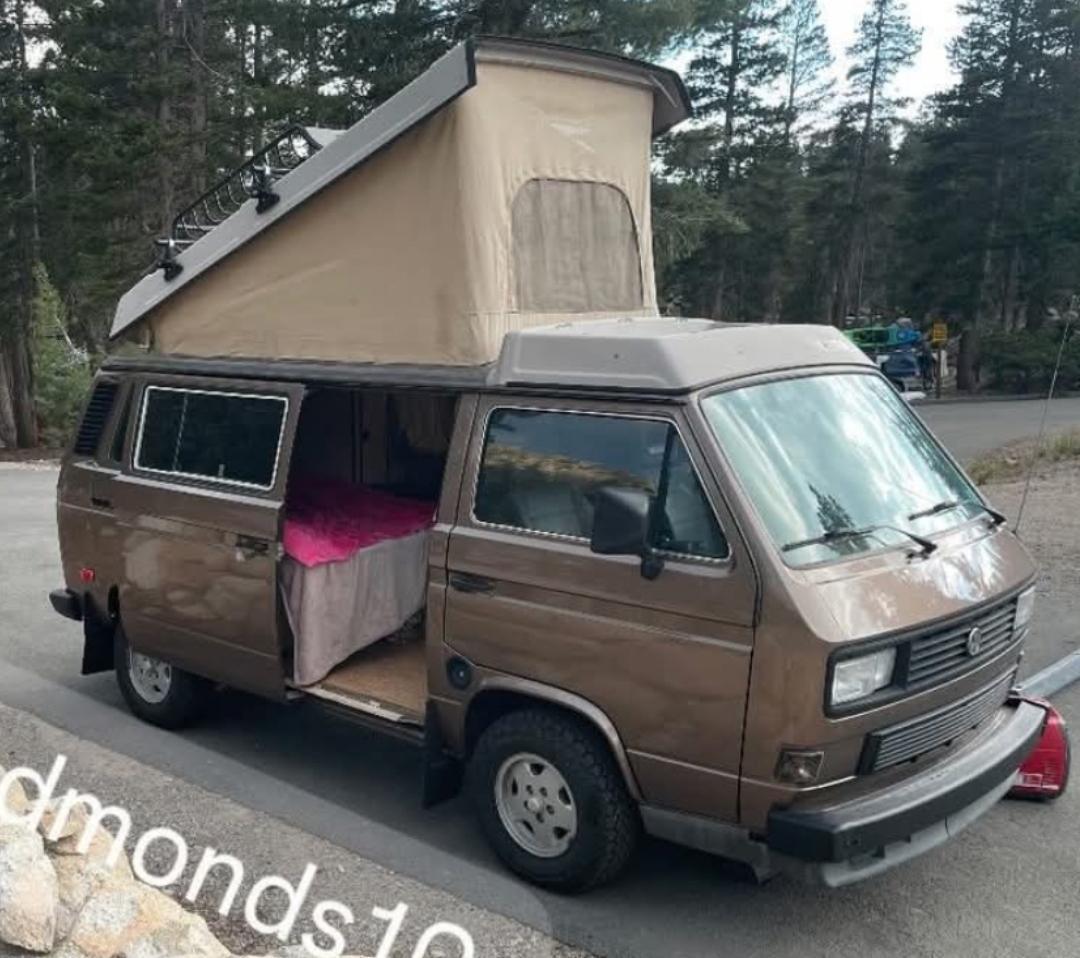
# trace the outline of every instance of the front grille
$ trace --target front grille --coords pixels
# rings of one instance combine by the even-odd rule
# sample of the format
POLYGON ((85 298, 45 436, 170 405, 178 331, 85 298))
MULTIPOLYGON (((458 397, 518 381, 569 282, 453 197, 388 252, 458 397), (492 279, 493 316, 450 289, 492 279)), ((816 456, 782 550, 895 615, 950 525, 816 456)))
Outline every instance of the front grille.
POLYGON ((962 701, 904 723, 872 733, 867 737, 859 767, 861 773, 877 771, 917 757, 935 748, 947 744, 979 724, 997 710, 1007 698, 1015 676, 1011 672, 1006 676, 962 701))
POLYGON ((904 683, 908 688, 940 682, 978 666, 1007 647, 1013 641, 1014 623, 1017 601, 1013 599, 965 619, 960 623, 914 638, 911 642, 904 683), (979 650, 973 655, 970 649, 969 638, 976 627, 980 634, 979 650))

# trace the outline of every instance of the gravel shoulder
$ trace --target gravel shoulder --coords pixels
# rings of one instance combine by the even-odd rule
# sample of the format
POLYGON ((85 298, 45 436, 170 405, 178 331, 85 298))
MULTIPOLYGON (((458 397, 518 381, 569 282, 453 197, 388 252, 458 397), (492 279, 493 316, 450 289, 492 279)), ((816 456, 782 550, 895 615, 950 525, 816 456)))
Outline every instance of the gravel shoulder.
MULTIPOLYGON (((1039 466, 1032 480, 1020 530, 1020 537, 1032 552, 1040 566, 1037 589, 1038 603, 1021 675, 1027 676, 1080 647, 1080 498, 1080 461, 1074 460, 1039 466)), ((1008 516, 1011 528, 1015 523, 1025 484, 1023 478, 983 485, 983 490, 994 505, 1008 516)))

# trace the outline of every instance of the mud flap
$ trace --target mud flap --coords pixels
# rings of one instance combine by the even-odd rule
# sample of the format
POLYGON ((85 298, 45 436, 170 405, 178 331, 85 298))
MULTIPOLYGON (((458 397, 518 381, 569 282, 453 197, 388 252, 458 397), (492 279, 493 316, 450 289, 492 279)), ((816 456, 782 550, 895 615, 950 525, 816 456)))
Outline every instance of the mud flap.
POLYGON ((115 624, 110 618, 104 617, 99 613, 88 593, 83 600, 84 648, 81 674, 85 676, 110 671, 114 668, 114 656, 113 652, 115 624))
POLYGON ((422 802, 424 808, 429 808, 452 798, 460 792, 462 783, 462 764, 458 759, 447 753, 442 733, 438 711, 433 702, 428 701, 425 712, 424 763, 423 790, 422 802))

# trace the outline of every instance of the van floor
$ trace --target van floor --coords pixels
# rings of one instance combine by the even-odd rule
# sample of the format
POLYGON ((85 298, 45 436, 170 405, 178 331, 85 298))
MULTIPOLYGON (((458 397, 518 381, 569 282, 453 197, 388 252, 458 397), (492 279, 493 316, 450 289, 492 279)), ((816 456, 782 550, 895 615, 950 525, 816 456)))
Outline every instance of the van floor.
POLYGON ((340 705, 393 720, 422 726, 428 694, 424 640, 420 636, 407 640, 381 640, 354 654, 320 682, 303 690, 309 694, 332 701, 340 705))

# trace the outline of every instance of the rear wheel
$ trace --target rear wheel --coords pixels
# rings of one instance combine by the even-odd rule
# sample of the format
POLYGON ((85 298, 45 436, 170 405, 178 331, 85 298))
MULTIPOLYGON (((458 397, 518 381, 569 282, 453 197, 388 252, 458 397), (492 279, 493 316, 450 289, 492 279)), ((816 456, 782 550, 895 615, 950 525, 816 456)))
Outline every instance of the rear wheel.
POLYGON ((176 668, 163 661, 131 650, 119 624, 115 632, 114 659, 119 687, 130 710, 141 719, 164 728, 175 729, 189 724, 203 712, 209 692, 209 685, 205 680, 176 668))
POLYGON ((498 855, 510 869, 534 883, 559 891, 580 892, 612 880, 626 867, 635 849, 639 832, 638 813, 605 743, 596 732, 583 723, 553 710, 531 709, 511 713, 495 721, 480 737, 469 765, 469 791, 484 832, 498 855))

